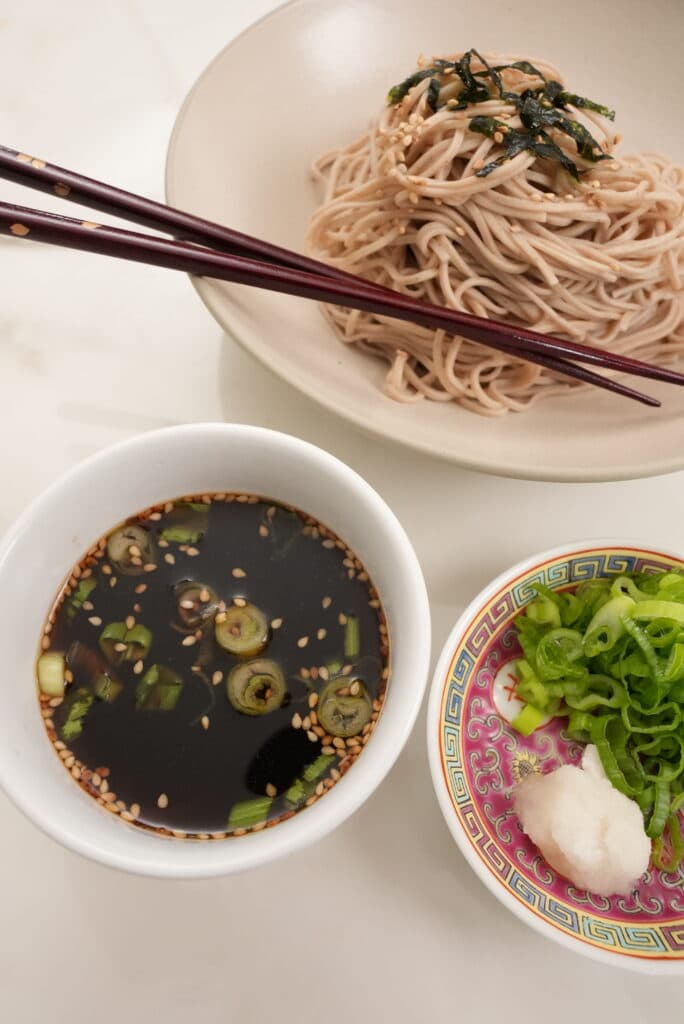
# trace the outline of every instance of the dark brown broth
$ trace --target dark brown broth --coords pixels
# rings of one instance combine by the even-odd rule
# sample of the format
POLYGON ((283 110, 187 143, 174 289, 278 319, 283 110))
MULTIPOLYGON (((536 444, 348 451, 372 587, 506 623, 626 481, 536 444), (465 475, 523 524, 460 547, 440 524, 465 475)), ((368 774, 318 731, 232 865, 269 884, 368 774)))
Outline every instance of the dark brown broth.
POLYGON ((156 569, 129 576, 110 568, 103 542, 93 547, 71 576, 49 616, 43 648, 64 652, 74 677, 62 702, 41 697, 42 712, 49 734, 64 762, 83 788, 110 809, 144 827, 180 835, 220 837, 243 830, 227 823, 233 805, 276 792, 266 818, 255 827, 273 824, 315 801, 350 767, 367 742, 379 714, 389 672, 386 624, 375 590, 357 559, 329 529, 302 513, 265 499, 231 495, 210 500, 204 536, 190 545, 173 542, 159 548, 161 534, 180 514, 168 502, 127 521, 144 527, 154 539, 156 569), (192 633, 179 631, 176 585, 188 579, 208 585, 228 607, 235 598, 248 600, 276 624, 260 657, 276 660, 286 678, 287 696, 279 709, 257 716, 241 714, 227 699, 226 677, 242 660, 216 644, 213 621, 200 640, 187 647, 182 641, 192 633), (124 621, 129 615, 152 631, 152 645, 141 666, 127 660, 111 670, 124 687, 111 703, 96 698, 83 720, 82 734, 67 739, 63 732, 75 694, 81 687, 93 691, 93 675, 75 655, 77 643, 100 656, 99 639, 107 623, 124 621), (310 729, 295 728, 297 713, 304 723, 330 672, 363 682, 373 706, 372 718, 357 735, 344 739, 315 735, 311 729, 323 731, 314 714, 310 729), (184 680, 181 694, 174 710, 136 708, 136 689, 152 664, 165 665, 184 680), (331 762, 315 780, 304 783, 294 804, 289 789, 325 749, 331 762), (344 659, 345 617, 359 620, 360 654, 344 659), (74 591, 83 570, 97 582, 82 608, 72 610, 74 591), (217 686, 211 681, 219 670, 224 676, 217 686))

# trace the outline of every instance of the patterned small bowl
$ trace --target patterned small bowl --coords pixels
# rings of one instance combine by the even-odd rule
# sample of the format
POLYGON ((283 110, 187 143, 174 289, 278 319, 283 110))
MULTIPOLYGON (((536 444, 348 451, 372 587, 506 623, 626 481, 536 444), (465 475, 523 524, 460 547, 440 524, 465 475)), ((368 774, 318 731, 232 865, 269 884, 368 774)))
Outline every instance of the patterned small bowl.
POLYGON ((428 745, 433 782, 444 817, 466 860, 497 898, 539 933, 596 960, 648 973, 684 974, 684 872, 671 874, 650 869, 630 896, 605 898, 578 889, 549 866, 521 828, 512 806, 511 789, 528 773, 549 771, 565 763, 579 763, 582 747, 568 738, 557 718, 525 739, 507 724, 520 706, 511 663, 520 655, 513 620, 533 598, 536 582, 554 589, 569 589, 586 580, 633 571, 655 571, 674 567, 684 570, 684 554, 651 550, 646 544, 599 542, 575 543, 543 553, 517 564, 488 585, 464 611, 445 644, 434 674, 428 713, 428 745))

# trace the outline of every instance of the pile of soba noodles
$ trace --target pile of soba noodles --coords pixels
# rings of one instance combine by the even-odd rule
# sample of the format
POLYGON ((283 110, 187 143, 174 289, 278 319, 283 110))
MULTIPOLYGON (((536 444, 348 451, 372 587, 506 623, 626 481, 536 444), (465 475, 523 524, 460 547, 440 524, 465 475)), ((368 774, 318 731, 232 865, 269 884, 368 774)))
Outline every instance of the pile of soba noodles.
MULTIPOLYGON (((560 72, 546 62, 470 52, 420 63, 415 74, 390 91, 387 105, 367 132, 350 145, 323 155, 314 165, 314 177, 324 185, 324 199, 312 218, 307 242, 310 253, 336 266, 409 295, 458 310, 529 326, 536 330, 668 365, 684 353, 684 169, 653 153, 612 157, 617 144, 612 111, 566 90, 560 72)), ((488 416, 523 410, 539 398, 575 387, 550 371, 452 335, 360 311, 331 306, 324 308, 342 339, 388 361, 386 390, 393 399, 451 401, 488 416)))

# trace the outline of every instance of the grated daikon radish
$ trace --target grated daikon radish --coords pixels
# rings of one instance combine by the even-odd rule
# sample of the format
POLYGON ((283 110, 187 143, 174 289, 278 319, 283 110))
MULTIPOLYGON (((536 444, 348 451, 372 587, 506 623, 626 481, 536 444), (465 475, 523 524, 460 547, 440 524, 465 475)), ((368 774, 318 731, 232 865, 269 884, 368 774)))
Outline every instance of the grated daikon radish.
POLYGON ((546 775, 531 774, 517 786, 513 795, 515 809, 525 832, 538 847, 550 866, 572 881, 575 886, 603 896, 629 893, 649 865, 651 843, 645 832, 642 814, 638 805, 612 786, 604 772, 596 748, 590 745, 585 750, 581 767, 566 765, 546 775))

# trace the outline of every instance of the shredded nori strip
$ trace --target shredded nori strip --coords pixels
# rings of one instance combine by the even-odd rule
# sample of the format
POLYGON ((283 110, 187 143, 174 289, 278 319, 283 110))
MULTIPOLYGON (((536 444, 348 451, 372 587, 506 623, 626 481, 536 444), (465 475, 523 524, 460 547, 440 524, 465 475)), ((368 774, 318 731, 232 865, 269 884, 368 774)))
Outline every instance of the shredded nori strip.
POLYGON ((430 81, 428 88, 427 99, 428 104, 433 111, 436 112, 438 108, 440 88, 440 83, 438 79, 433 77, 430 81))
POLYGON ((478 116, 471 118, 468 129, 492 137, 498 133, 503 137, 504 153, 478 171, 477 176, 484 177, 521 152, 530 151, 540 158, 557 160, 576 181, 582 172, 575 163, 550 137, 549 131, 556 130, 572 139, 581 158, 591 164, 610 158, 586 127, 564 113, 568 107, 593 111, 613 121, 616 113, 605 106, 566 90, 558 81, 546 79, 540 70, 526 60, 516 61, 510 64, 491 65, 474 49, 470 49, 458 60, 435 59, 429 67, 422 68, 391 89, 387 98, 389 105, 397 105, 414 86, 428 78, 427 104, 434 113, 448 104, 451 109, 464 109, 468 106, 494 99, 502 99, 515 107, 523 124, 523 129, 516 129, 493 118, 478 116), (500 72, 513 69, 539 78, 542 84, 518 93, 505 90, 500 72), (443 83, 440 76, 454 73, 461 80, 462 88, 455 104, 453 100, 440 102, 440 94, 443 83), (483 70, 472 71, 473 57, 485 66, 483 70))

